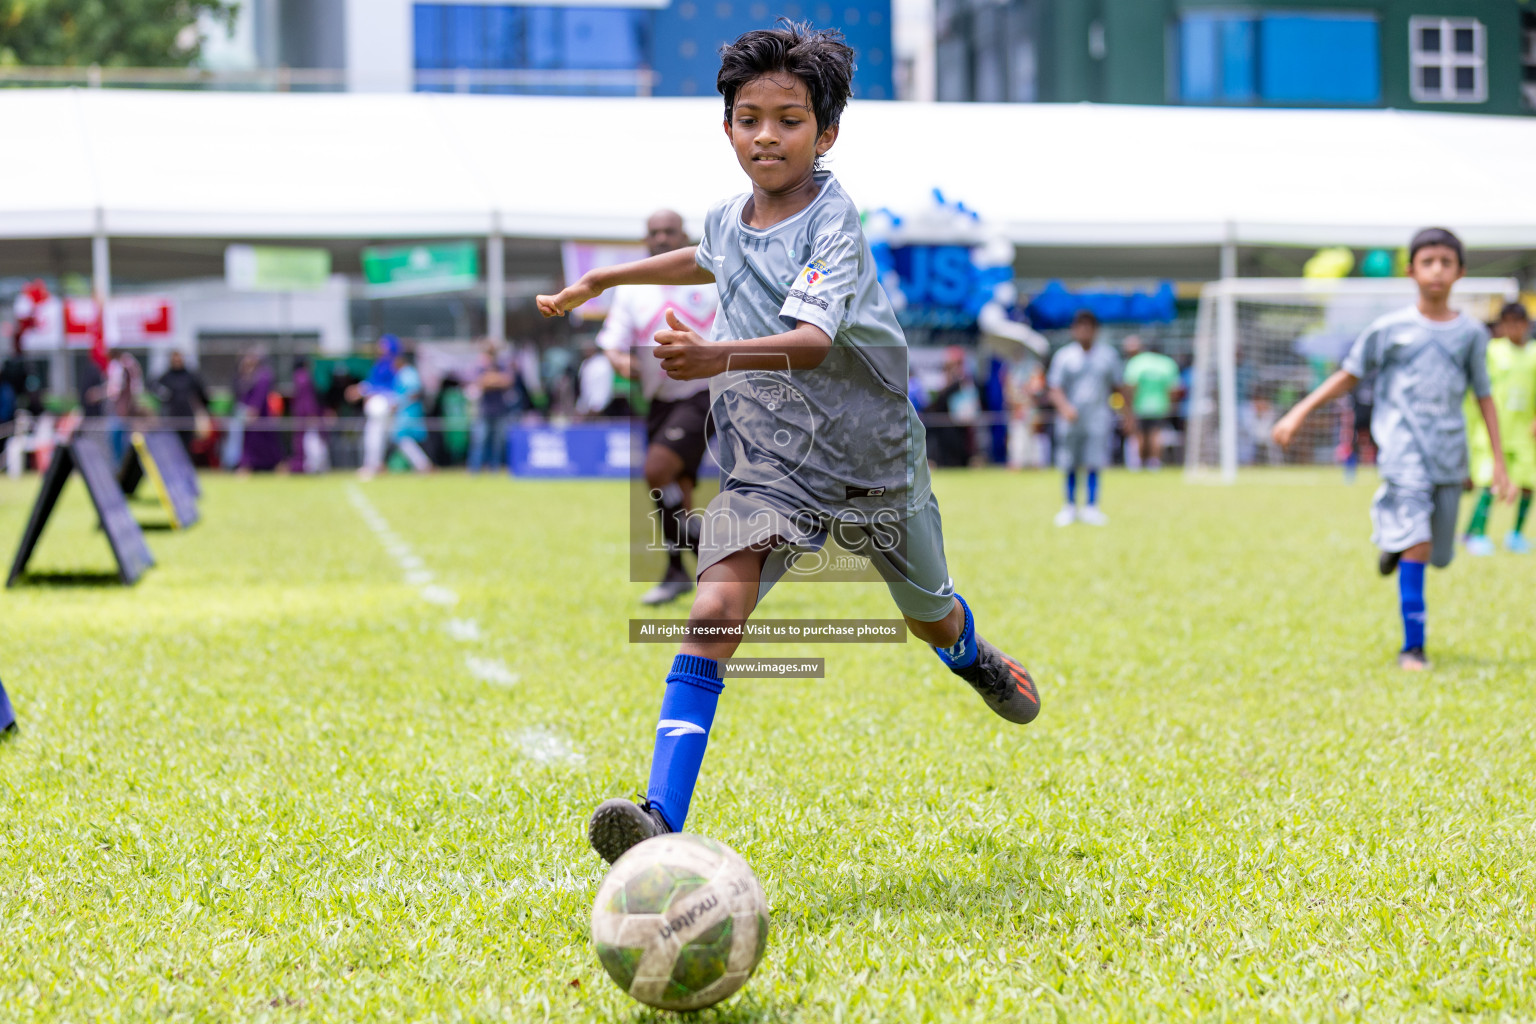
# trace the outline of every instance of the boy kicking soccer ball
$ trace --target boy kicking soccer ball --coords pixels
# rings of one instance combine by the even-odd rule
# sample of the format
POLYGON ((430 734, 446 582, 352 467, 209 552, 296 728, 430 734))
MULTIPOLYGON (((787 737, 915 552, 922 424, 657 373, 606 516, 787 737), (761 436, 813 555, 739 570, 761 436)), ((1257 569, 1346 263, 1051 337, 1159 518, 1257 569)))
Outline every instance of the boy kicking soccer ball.
MULTIPOLYGON (((1511 303, 1504 307, 1496 326, 1498 334, 1488 345, 1487 362, 1493 400, 1498 412, 1499 429, 1503 440, 1506 468, 1512 485, 1520 490, 1514 527, 1503 542, 1510 553, 1527 554, 1531 548, 1523 533, 1536 485, 1536 348, 1528 344, 1530 317, 1523 305, 1511 303)), ((1490 555, 1495 549, 1486 532, 1492 504, 1493 453, 1478 434, 1471 445, 1471 479, 1480 490, 1464 541, 1469 554, 1490 555)))
POLYGON ((907 397, 906 344, 860 226, 859 209, 832 175, 816 165, 838 139, 840 117, 850 93, 854 54, 837 33, 790 25, 747 33, 723 49, 717 86, 724 97, 724 130, 752 190, 711 208, 698 246, 590 273, 561 293, 536 300, 544 316, 562 315, 610 287, 628 283, 719 286, 720 309, 707 341, 670 314, 653 352, 670 378, 710 380, 724 484, 702 517, 695 596, 688 635, 666 679, 645 802, 613 799, 596 808, 588 829, 593 847, 610 862, 647 837, 683 829, 722 687, 721 661, 736 652, 742 626, 775 581, 798 567, 795 553, 819 550, 829 537, 875 564, 911 630, 1006 721, 1031 722, 1040 708, 1034 682, 1020 664, 977 635, 970 610, 948 576, 937 502, 930 491, 924 431, 907 397))
POLYGON ((1424 583, 1426 562, 1444 569, 1453 558, 1462 482, 1467 474, 1467 439, 1461 401, 1469 386, 1476 396, 1494 454, 1491 484, 1499 497, 1508 497, 1509 487, 1486 363, 1488 333, 1481 323, 1449 308, 1452 285, 1464 275, 1464 248, 1452 232, 1432 228, 1419 232, 1411 242, 1409 275, 1420 289, 1417 305, 1378 319, 1357 340, 1338 371, 1277 422, 1271 434, 1278 445, 1289 446, 1308 414, 1350 392, 1364 376, 1375 374, 1375 401, 1372 425, 1382 483, 1372 502, 1373 542, 1381 551, 1379 566, 1383 576, 1397 570, 1405 641, 1397 663, 1406 670, 1426 669, 1424 583))

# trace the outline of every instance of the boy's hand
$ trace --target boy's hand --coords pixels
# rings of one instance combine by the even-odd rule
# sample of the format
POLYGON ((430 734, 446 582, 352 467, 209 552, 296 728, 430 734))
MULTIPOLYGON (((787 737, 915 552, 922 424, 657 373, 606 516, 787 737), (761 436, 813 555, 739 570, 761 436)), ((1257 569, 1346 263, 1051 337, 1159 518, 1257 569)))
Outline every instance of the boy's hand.
POLYGON ((1288 447, 1294 439, 1302 423, 1302 417, 1297 416, 1295 409, 1282 417, 1273 427, 1271 432, 1272 440, 1283 448, 1288 447))
POLYGON ((671 329, 658 331, 654 338, 658 347, 652 351, 669 377, 676 380, 689 380, 709 378, 725 370, 725 352, 720 346, 713 346, 681 321, 670 307, 666 313, 666 320, 671 329))
POLYGON ((1070 424, 1075 424, 1078 418, 1078 410, 1072 404, 1068 403, 1059 410, 1060 415, 1070 424))
POLYGON ((1518 495, 1518 489, 1513 486, 1508 477, 1506 468, 1500 460, 1495 465, 1493 471, 1491 489, 1498 500, 1507 504, 1514 504, 1518 495))
POLYGON ((568 311, 576 308, 599 295, 602 290, 589 283, 586 276, 554 295, 536 295, 536 304, 541 314, 547 318, 565 315, 568 311))

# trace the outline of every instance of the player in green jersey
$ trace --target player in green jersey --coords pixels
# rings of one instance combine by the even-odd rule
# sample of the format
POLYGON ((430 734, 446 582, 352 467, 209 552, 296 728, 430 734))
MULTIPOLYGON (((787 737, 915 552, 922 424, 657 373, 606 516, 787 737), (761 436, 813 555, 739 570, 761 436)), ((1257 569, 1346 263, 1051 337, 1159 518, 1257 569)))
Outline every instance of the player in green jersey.
MULTIPOLYGON (((1514 527, 1505 539, 1505 548, 1512 553, 1529 553, 1530 545, 1523 533, 1536 485, 1536 346, 1529 345, 1530 316, 1520 303, 1511 303, 1504 307, 1497 324, 1497 337, 1488 344, 1487 364, 1509 478, 1520 491, 1514 527)), ((1492 555, 1495 545, 1486 535, 1488 519, 1493 502, 1492 483, 1494 459, 1487 437, 1474 432, 1470 467, 1474 485, 1480 490, 1463 542, 1471 555, 1492 555)))

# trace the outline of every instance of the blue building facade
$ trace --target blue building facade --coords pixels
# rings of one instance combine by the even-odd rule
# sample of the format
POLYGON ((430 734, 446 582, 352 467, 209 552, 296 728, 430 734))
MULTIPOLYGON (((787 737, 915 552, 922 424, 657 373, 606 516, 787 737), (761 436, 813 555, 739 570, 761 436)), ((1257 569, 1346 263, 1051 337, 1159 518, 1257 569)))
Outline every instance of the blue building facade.
POLYGON ((1089 102, 1255 107, 1394 108, 1509 115, 1536 113, 1536 2, 1521 0, 1019 0, 936 0, 937 97, 941 100, 1089 102))
POLYGON ((675 0, 660 7, 527 6, 489 3, 414 3, 413 8, 414 59, 417 91, 689 96, 714 94, 719 47, 750 29, 770 26, 780 16, 841 30, 858 53, 855 96, 871 99, 894 98, 890 0, 841 0, 837 3, 796 0, 776 6, 754 0, 675 0))

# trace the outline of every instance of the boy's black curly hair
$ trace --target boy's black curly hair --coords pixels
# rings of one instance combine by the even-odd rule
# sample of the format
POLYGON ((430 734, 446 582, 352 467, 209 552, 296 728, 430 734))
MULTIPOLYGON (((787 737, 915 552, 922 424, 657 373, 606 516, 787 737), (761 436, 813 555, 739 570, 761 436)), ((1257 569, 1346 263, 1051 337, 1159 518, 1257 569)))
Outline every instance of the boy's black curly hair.
POLYGON ((752 81, 765 75, 787 73, 798 77, 807 86, 819 133, 837 124, 851 94, 855 52, 843 40, 842 33, 836 30, 815 30, 808 24, 781 19, 778 27, 747 32, 720 50, 721 66, 717 79, 717 89, 724 96, 726 120, 730 121, 738 91, 752 81))

